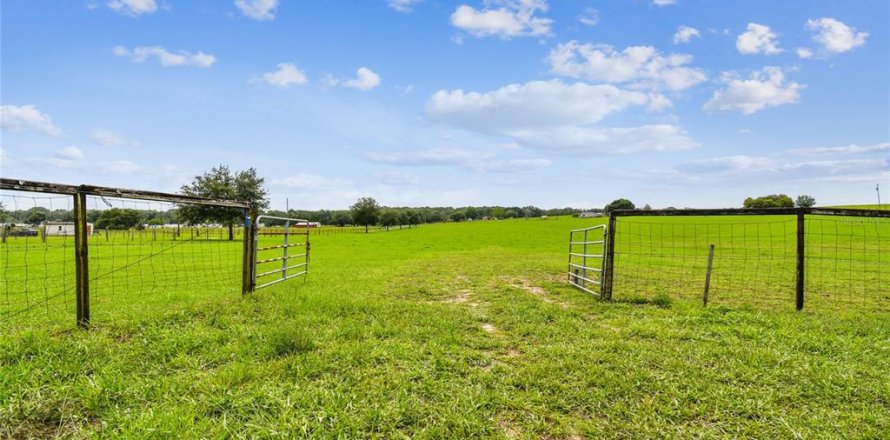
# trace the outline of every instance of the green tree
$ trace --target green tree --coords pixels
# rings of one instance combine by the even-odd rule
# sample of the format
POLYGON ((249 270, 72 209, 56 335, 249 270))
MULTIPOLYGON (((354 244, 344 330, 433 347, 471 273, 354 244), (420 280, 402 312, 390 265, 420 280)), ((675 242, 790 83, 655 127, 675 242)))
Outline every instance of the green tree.
POLYGON ((743 203, 744 208, 787 208, 794 207, 794 202, 788 195, 782 194, 774 194, 755 198, 747 197, 743 203))
POLYGON ((392 226, 399 224, 399 214, 396 210, 388 209, 383 211, 380 217, 380 224, 388 229, 392 226))
POLYGON ((380 214, 380 207, 375 199, 368 197, 362 197, 354 204, 350 208, 353 221, 355 225, 365 226, 365 232, 368 233, 368 225, 377 225, 380 214))
POLYGON ((128 229, 142 225, 142 214, 139 210, 132 209, 112 208, 101 212, 95 224, 96 228, 123 229, 128 229))
POLYGON ((33 207, 26 211, 25 222, 32 225, 37 225, 46 221, 48 217, 50 212, 48 209, 41 207, 33 207))
POLYGON ((815 206, 816 202, 815 198, 809 195, 800 195, 796 198, 795 203, 797 207, 805 208, 809 208, 815 206))
MULTIPOLYGON (((185 195, 224 200, 236 200, 250 203, 252 211, 257 212, 268 207, 268 193, 264 186, 264 178, 259 177, 253 167, 243 171, 231 171, 226 165, 219 165, 202 175, 196 176, 190 184, 183 185, 180 192, 185 195)), ((213 206, 182 204, 179 208, 178 218, 189 224, 197 224, 210 221, 222 224, 229 228, 229 240, 234 240, 233 226, 241 221, 243 217, 242 209, 213 206)))
POLYGON ((605 206, 603 211, 607 214, 614 210, 630 210, 635 209, 634 203, 627 199, 621 198, 622 199, 617 199, 610 203, 605 206))
POLYGON ((339 211, 332 216, 331 223, 337 226, 345 226, 351 223, 351 217, 349 213, 343 211, 339 211))
POLYGON ((453 212, 450 216, 450 219, 455 222, 459 222, 463 221, 467 219, 465 212, 461 211, 455 211, 457 212, 453 212))

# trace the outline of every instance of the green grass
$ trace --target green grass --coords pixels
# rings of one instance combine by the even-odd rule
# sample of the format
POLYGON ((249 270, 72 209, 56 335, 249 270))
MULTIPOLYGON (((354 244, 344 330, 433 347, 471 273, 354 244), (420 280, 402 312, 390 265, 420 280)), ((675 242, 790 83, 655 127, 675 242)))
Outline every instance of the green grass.
MULTIPOLYGON (((247 438, 611 438, 712 437, 735 438, 880 438, 890 430, 890 316, 884 311, 824 307, 795 314, 792 303, 725 300, 705 309, 673 288, 616 297, 616 302, 602 302, 567 286, 564 280, 568 229, 591 225, 591 220, 552 219, 435 225, 386 233, 314 237, 311 275, 242 297, 228 282, 229 270, 239 271, 239 244, 211 240, 175 247, 178 257, 157 257, 121 270, 121 265, 158 250, 159 243, 113 240, 103 250, 98 239, 91 249, 97 280, 93 330, 75 331, 70 300, 16 318, 16 328, 0 335, 0 434, 8 437, 247 438), (151 273, 164 274, 165 280, 151 280, 151 273), (192 269, 182 262, 207 265, 192 269)), ((65 244, 51 243, 27 256, 45 272, 33 268, 26 283, 9 259, 22 257, 12 242, 3 250, 4 284, 35 287, 34 297, 64 284, 65 244)))

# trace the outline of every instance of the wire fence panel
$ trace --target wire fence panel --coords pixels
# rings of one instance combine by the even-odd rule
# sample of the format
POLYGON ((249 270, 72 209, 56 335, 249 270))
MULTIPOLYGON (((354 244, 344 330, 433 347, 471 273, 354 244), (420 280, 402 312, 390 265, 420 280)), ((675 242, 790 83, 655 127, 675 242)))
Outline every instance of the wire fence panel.
POLYGON ((604 298, 622 301, 653 302, 675 299, 736 306, 754 306, 775 309, 787 309, 795 305, 798 310, 838 310, 889 311, 890 307, 890 217, 886 212, 869 210, 807 208, 756 210, 691 210, 640 212, 618 210, 609 221, 612 226, 607 235, 615 238, 606 251, 604 298))
POLYGON ((74 290, 74 243, 73 230, 46 228, 40 224, 46 222, 62 222, 73 217, 72 198, 67 196, 39 195, 6 191, 0 191, 0 203, 3 207, 0 231, 0 288, 2 292, 0 299, 0 326, 7 326, 13 323, 29 323, 44 324, 59 321, 63 315, 70 321, 72 299, 74 290))
POLYGON ((0 319, 0 329, 24 329, 35 326, 57 325, 70 326, 73 321, 83 328, 91 325, 91 316, 101 323, 149 315, 152 311, 180 307, 185 301, 204 301, 232 292, 245 291, 244 257, 248 250, 244 228, 235 226, 249 209, 248 203, 143 191, 82 185, 77 186, 0 178, 0 319), (203 206, 201 217, 226 213, 228 225, 210 224, 185 225, 183 210, 203 206))
POLYGON ((714 251, 709 290, 709 302, 713 304, 753 304, 786 308, 795 298, 795 218, 782 216, 761 218, 643 217, 620 218, 616 223, 614 265, 614 299, 653 300, 662 294, 671 298, 702 301, 707 277, 710 246, 714 245, 714 251))
POLYGON ((864 310, 890 310, 890 218, 869 218, 838 216, 809 216, 806 222, 806 277, 807 307, 821 308, 842 307, 864 310))
MULTIPOLYGON (((186 302, 200 301, 240 291, 241 269, 243 248, 241 228, 232 228, 231 238, 228 228, 221 225, 185 225, 173 223, 157 225, 141 223, 137 227, 103 226, 101 215, 88 240, 89 256, 90 292, 94 319, 98 322, 106 322, 118 317, 134 317, 155 310, 180 306, 186 302)), ((173 203, 101 197, 87 197, 87 207, 96 212, 108 212, 112 209, 135 211, 141 213, 175 213, 179 205, 173 203)))

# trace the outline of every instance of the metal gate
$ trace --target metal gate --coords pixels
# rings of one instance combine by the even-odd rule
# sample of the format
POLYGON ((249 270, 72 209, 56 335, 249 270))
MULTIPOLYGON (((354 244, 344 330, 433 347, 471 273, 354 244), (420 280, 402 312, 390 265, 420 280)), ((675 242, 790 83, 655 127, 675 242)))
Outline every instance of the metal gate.
POLYGON ((310 258, 310 222, 306 220, 262 215, 256 218, 257 231, 254 236, 253 271, 253 286, 257 289, 270 286, 308 273, 310 258), (283 226, 258 227, 263 219, 268 220, 284 221, 283 226), (296 249, 297 254, 290 251, 296 249), (281 266, 272 269, 276 265, 281 266))
POLYGON ((571 230, 569 239, 568 282, 579 289, 595 295, 602 295, 603 271, 605 264, 604 251, 606 236, 606 225, 599 225, 587 228, 571 230))

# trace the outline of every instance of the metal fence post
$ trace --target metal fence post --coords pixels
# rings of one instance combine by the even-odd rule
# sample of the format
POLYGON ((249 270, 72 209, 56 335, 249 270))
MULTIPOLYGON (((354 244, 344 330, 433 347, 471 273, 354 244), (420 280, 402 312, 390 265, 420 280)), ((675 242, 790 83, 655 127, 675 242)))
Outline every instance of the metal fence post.
POLYGON ((799 311, 803 309, 804 305, 805 275, 805 210, 800 210, 797 214, 797 260, 796 293, 796 309, 799 311))
POLYGON ((605 267, 603 281, 603 299, 611 300, 613 289, 614 256, 615 242, 615 234, 616 216, 614 212, 610 212, 609 217, 608 225, 606 233, 607 234, 605 254, 605 259, 604 263, 605 267))
POLYGON ((88 265, 88 235, 86 209, 86 193, 79 191, 74 194, 75 249, 76 293, 76 311, 77 325, 82 328, 89 328, 90 322, 89 274, 88 265))
POLYGON ((582 265, 585 269, 582 269, 582 277, 581 285, 586 287, 586 280, 588 276, 587 271, 587 264, 588 246, 587 241, 588 243, 588 230, 585 229, 583 235, 583 250, 582 265))

